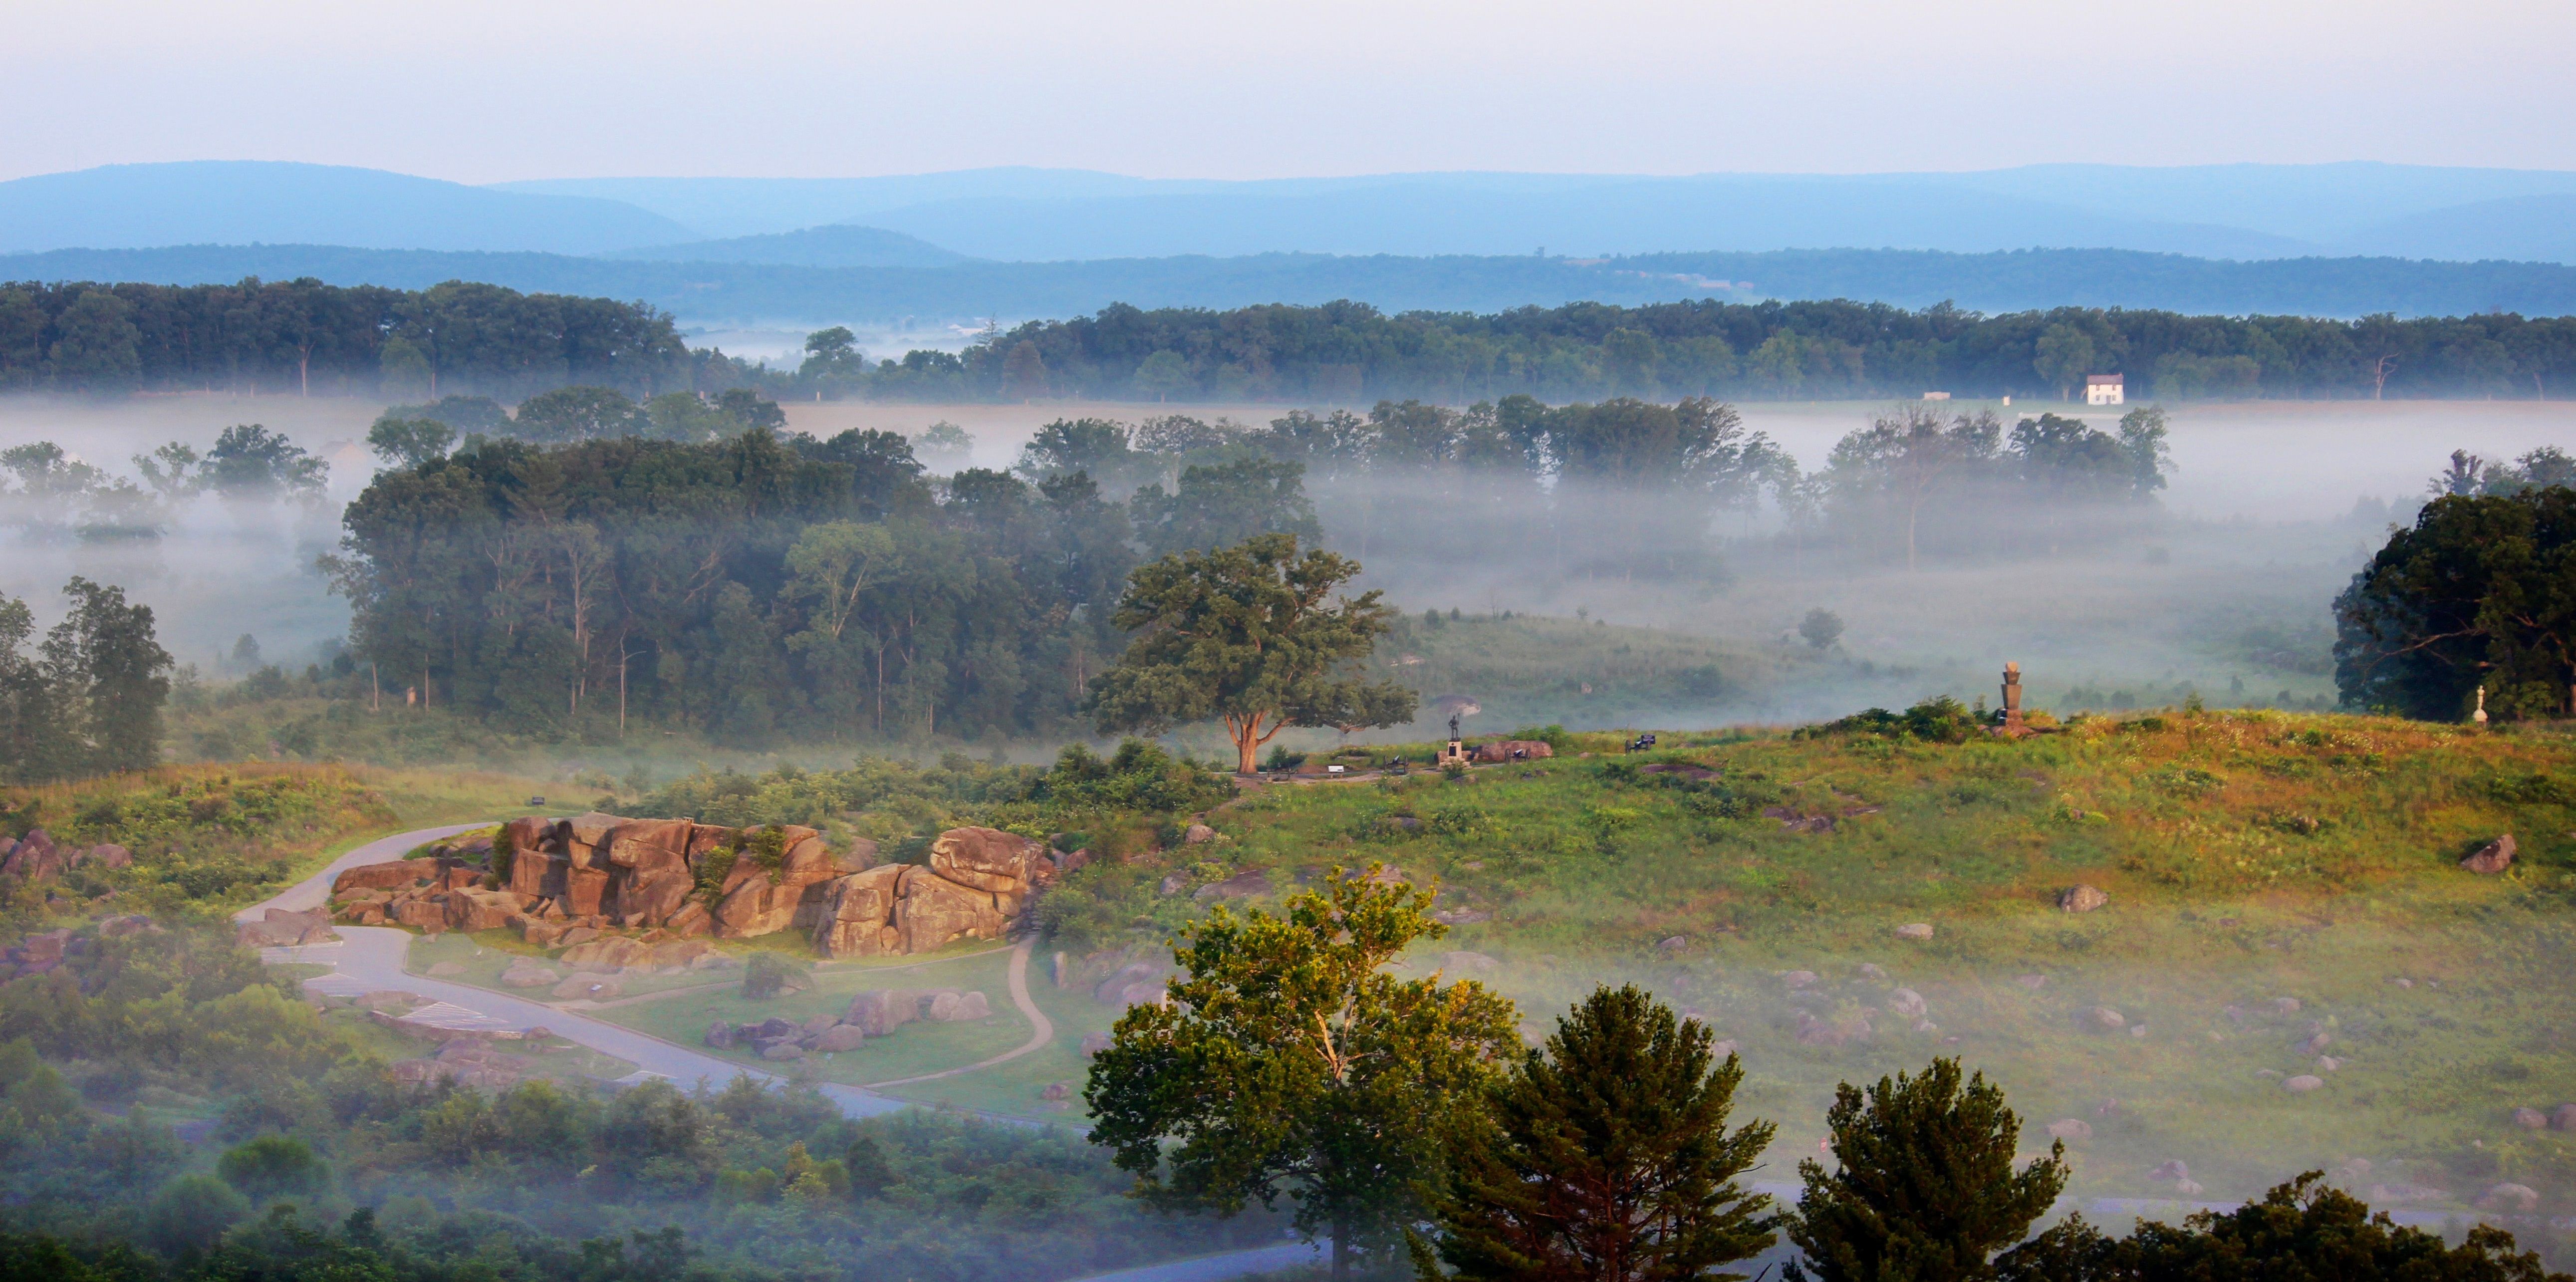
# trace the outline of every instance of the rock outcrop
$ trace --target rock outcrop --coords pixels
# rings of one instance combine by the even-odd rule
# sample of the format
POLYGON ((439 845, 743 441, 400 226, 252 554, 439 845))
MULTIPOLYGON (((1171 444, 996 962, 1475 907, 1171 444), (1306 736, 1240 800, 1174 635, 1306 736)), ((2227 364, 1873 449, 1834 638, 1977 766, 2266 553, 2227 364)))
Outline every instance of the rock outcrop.
POLYGON ((1004 938, 1022 923, 1035 893, 1054 879, 1058 865, 1043 843, 991 828, 971 827, 946 830, 932 843, 927 867, 895 865, 834 878, 817 897, 811 928, 816 951, 830 957, 927 952, 961 940, 1004 938))
POLYGON ((962 940, 1004 938, 1026 921, 1032 898, 1076 858, 1056 855, 1043 844, 1000 830, 972 827, 947 830, 932 843, 928 865, 876 865, 877 843, 862 839, 836 855, 813 828, 791 825, 737 829, 679 819, 636 819, 594 812, 567 819, 521 818, 503 825, 496 837, 470 837, 432 847, 423 857, 347 868, 333 882, 338 918, 356 924, 396 923, 426 931, 512 929, 533 946, 566 948, 562 966, 595 973, 696 964, 696 957, 646 959, 590 944, 636 943, 601 931, 636 930, 650 939, 703 936, 730 940, 803 930, 827 958, 925 952, 962 940))
POLYGON ((1545 741, 1499 740, 1480 744, 1472 751, 1475 762, 1488 764, 1553 757, 1553 747, 1545 741))
POLYGON ((31 882, 58 878, 68 865, 68 858, 44 829, 36 828, 14 844, 0 860, 0 874, 31 882))

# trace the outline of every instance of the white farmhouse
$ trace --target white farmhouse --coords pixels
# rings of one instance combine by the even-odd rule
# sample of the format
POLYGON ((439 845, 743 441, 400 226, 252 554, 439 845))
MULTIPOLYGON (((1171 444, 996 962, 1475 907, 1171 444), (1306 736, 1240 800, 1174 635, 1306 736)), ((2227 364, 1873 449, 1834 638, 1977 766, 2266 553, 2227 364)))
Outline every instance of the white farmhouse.
POLYGON ((2086 404, 2093 406, 2119 405, 2125 402, 2124 376, 2120 374, 2089 374, 2086 379, 2086 404))

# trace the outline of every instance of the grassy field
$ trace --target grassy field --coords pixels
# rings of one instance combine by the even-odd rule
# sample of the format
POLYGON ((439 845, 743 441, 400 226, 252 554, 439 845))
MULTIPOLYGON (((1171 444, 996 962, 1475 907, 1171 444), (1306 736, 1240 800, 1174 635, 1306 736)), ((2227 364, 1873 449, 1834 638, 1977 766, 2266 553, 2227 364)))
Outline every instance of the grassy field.
POLYGON ((1816 1151, 1832 1087, 1955 1054, 2000 1080, 2031 1122, 2025 1147, 2044 1148, 2048 1123, 2066 1121, 2080 1193, 2169 1196, 2150 1169, 2180 1158, 2212 1195, 2247 1195, 2304 1168, 2334 1171, 2356 1187, 2416 1185, 2423 1207, 2460 1206, 2501 1180, 2541 1189, 2545 1211, 2576 1207, 2576 1135, 2516 1126, 2513 1111, 2576 1101, 2576 996, 2564 983, 2576 862, 2576 743, 2561 729, 2484 733, 2392 720, 2265 713, 2170 713, 2078 721, 2056 734, 1949 745, 1844 733, 1665 736, 1665 752, 1629 758, 1605 735, 1570 743, 1605 755, 1398 780, 1264 788, 1210 817, 1222 839, 1139 866, 1088 869, 1073 880, 1098 946, 1143 940, 1198 911, 1158 891, 1171 870, 1195 885, 1263 868, 1280 894, 1332 867, 1386 862, 1441 888, 1441 906, 1492 914, 1418 950, 1411 964, 1480 977, 1520 1002, 1536 1028, 1594 983, 1637 981, 1703 1018, 1746 1056, 1748 1109, 1782 1123, 1774 1172, 1816 1151), (2467 851, 2509 830, 2523 851, 2512 873, 2482 878, 2456 866, 2467 851), (2058 910, 2057 895, 2080 882, 2109 892, 2109 906, 2081 915, 2058 910), (1719 773, 1703 783, 1634 771, 1644 762, 1692 763, 1719 773), (2303 1073, 2325 1084, 2304 1094, 2282 1086, 2303 1073), (1897 936, 1911 922, 1934 927, 1928 941, 1897 936))
POLYGON ((751 1067, 824 1081, 861 1085, 954 1068, 1005 1052, 1027 1041, 1033 1029, 1010 1003, 1006 978, 1007 950, 980 943, 958 948, 959 955, 922 960, 845 961, 815 968, 812 989, 759 1000, 743 998, 738 972, 733 982, 698 986, 668 996, 606 1005, 591 1012, 594 1016, 751 1067), (816 1055, 788 1064, 765 1061, 747 1047, 724 1050, 703 1047, 703 1034, 717 1018, 744 1024, 780 1017, 802 1022, 824 1013, 839 1015, 859 992, 877 989, 952 989, 983 992, 993 1014, 983 1021, 944 1024, 912 1023, 855 1051, 816 1055))

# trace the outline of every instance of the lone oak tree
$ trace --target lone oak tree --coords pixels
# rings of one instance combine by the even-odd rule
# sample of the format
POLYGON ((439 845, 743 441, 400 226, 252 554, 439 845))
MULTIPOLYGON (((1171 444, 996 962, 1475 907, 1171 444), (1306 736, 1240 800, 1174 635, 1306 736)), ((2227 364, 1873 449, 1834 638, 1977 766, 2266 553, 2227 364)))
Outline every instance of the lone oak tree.
POLYGON ((1294 1198, 1299 1232, 1332 1236, 1332 1276, 1346 1278, 1356 1251, 1389 1251, 1421 1211, 1413 1191, 1439 1174, 1442 1140, 1517 1042, 1513 1004, 1471 980, 1445 985, 1437 975, 1400 980, 1384 970, 1412 942, 1446 933, 1427 917, 1433 891, 1336 868, 1319 893, 1300 894, 1279 918, 1258 911, 1240 918, 1222 907, 1190 930, 1174 958, 1184 971, 1161 1003, 1134 1006, 1115 1025, 1113 1044, 1095 1059, 1083 1094, 1095 1119, 1091 1137, 1138 1177, 1140 1194, 1158 1205, 1237 1212, 1254 1199, 1271 1206, 1283 1188, 1294 1198))
POLYGON ((1178 723, 1218 718, 1237 747, 1240 773, 1257 771, 1259 749, 1285 727, 1373 727, 1407 723, 1415 712, 1416 694, 1400 685, 1337 675, 1344 664, 1368 655, 1392 614, 1376 590, 1328 603, 1328 598, 1362 570, 1358 563, 1320 549, 1299 554, 1295 535, 1271 532, 1218 551, 1176 553, 1134 571, 1112 622, 1135 637, 1117 663, 1092 681, 1088 704, 1102 733, 1161 732, 1178 723))

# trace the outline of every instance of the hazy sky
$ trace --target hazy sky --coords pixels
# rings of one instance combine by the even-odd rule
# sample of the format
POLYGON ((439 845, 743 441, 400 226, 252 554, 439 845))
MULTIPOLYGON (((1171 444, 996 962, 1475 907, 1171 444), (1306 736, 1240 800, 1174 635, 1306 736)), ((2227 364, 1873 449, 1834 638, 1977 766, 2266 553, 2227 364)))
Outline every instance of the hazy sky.
POLYGON ((897 4, 776 0, 417 0, 384 6, 335 0, 5 0, 0 25, 13 55, 0 85, 0 178, 115 162, 215 158, 343 162, 468 181, 602 175, 867 175, 1007 164, 1084 167, 1157 177, 1254 177, 1467 168, 1588 172, 1833 171, 1981 168, 2054 160, 2160 164, 2356 160, 2576 169, 2576 5, 2566 0, 2170 0, 2156 5, 2075 0, 1709 2, 1465 0, 1093 0, 966 0, 897 4))

